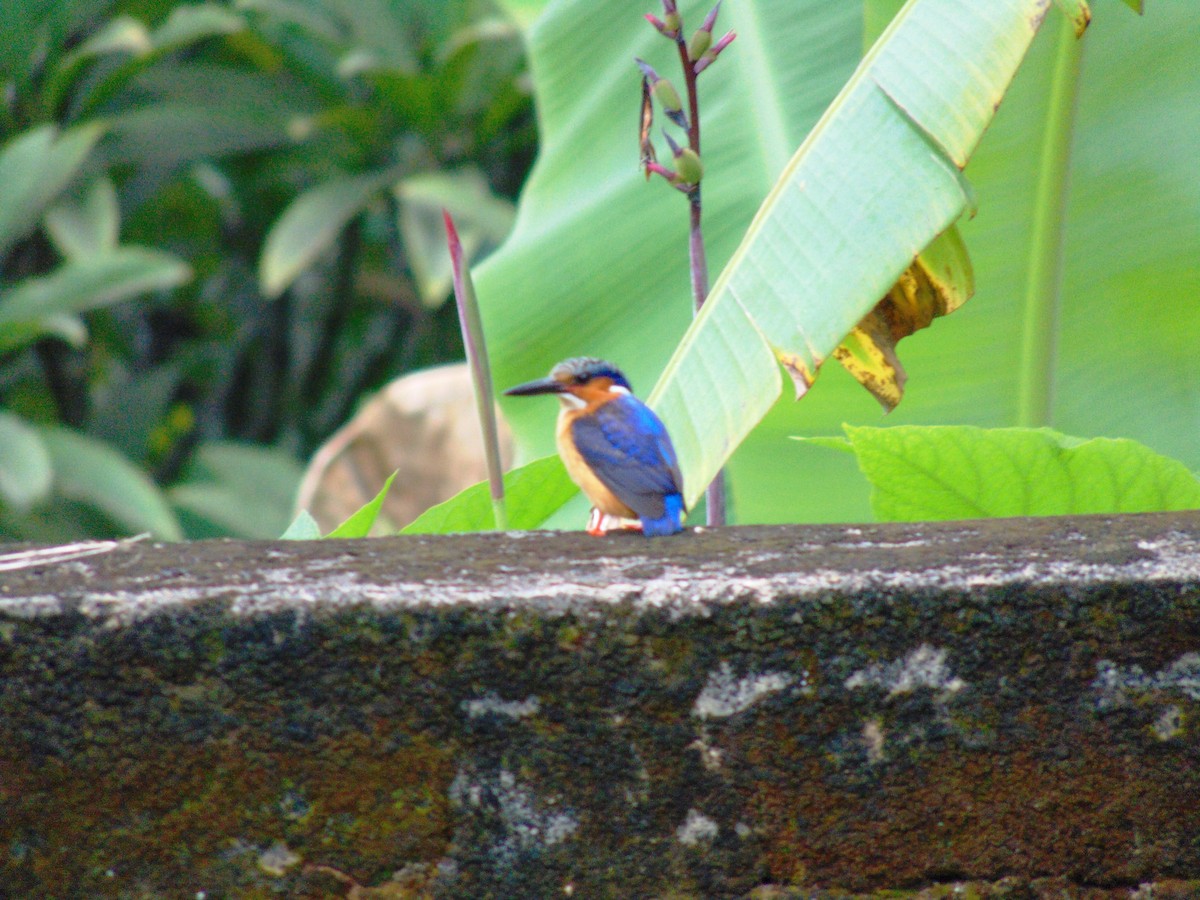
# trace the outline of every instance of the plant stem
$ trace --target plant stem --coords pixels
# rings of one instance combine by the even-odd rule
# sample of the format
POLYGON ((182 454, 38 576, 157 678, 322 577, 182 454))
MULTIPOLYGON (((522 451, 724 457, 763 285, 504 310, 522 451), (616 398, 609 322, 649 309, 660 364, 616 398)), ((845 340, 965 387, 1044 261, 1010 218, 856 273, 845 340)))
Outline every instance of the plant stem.
POLYGON ((454 290, 469 370, 472 376, 475 396, 482 433, 495 528, 501 531, 508 530, 508 523, 491 373, 479 308, 469 270, 466 265, 460 240, 449 212, 443 209, 443 214, 452 265, 454 290))
POLYGON ((1058 41, 1040 157, 1040 173, 1035 202, 1024 307, 1024 329, 1019 378, 1017 423, 1023 427, 1036 427, 1051 424, 1052 416, 1058 325, 1064 256, 1065 216, 1069 185, 1069 168, 1083 46, 1065 16, 1057 16, 1058 41))
MULTIPOLYGON (((696 184, 688 193, 690 212, 689 246, 690 270, 695 312, 698 313, 707 298, 709 290, 707 263, 702 231, 701 184, 696 184)), ((688 106, 688 139, 690 149, 700 156, 701 151, 699 107, 696 74, 680 27, 676 42, 684 75, 688 106)), ((722 468, 713 478, 706 490, 706 521, 709 526, 717 526, 727 524, 726 507, 725 474, 722 468)))

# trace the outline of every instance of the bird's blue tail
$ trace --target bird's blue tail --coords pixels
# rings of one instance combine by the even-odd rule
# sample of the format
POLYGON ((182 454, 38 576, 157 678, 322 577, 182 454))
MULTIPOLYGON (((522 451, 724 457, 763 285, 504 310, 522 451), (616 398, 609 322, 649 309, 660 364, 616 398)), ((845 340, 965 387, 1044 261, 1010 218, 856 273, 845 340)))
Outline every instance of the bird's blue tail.
POLYGON ((647 518, 641 519, 644 535, 649 536, 665 536, 677 533, 682 530, 685 510, 682 496, 678 493, 665 495, 664 500, 665 511, 662 517, 653 519, 647 518))

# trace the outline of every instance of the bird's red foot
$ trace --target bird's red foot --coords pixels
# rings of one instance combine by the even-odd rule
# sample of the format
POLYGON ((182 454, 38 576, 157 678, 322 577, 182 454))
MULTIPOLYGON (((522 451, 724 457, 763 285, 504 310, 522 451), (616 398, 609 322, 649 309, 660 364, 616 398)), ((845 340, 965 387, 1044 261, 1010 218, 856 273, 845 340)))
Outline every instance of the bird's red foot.
POLYGON ((641 521, 627 519, 601 512, 600 510, 593 508, 589 517, 587 528, 587 534, 594 536, 604 536, 613 531, 636 531, 641 532, 643 529, 641 521))

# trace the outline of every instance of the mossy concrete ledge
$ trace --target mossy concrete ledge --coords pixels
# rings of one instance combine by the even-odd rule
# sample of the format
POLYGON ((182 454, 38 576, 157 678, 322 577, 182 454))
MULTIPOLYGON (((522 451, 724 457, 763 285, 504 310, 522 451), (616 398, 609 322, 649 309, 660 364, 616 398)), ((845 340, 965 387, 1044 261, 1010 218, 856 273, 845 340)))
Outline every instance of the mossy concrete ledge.
POLYGON ((669 539, 537 533, 300 543, 125 544, 72 561, 6 554, 0 570, 0 895, 7 897, 836 897, 893 890, 926 896, 1200 897, 1200 513, 892 526, 758 527, 692 531, 669 539))

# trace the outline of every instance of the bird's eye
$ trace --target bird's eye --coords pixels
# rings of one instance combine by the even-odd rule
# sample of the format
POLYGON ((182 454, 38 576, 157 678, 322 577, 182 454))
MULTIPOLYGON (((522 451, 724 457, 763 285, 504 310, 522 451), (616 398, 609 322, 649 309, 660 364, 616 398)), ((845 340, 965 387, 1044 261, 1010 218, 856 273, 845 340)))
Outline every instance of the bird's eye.
POLYGON ((578 374, 574 376, 574 382, 580 385, 585 384, 589 380, 588 376, 582 374, 578 374))

